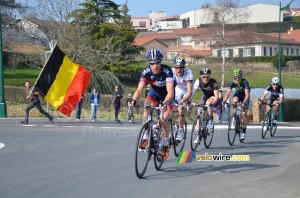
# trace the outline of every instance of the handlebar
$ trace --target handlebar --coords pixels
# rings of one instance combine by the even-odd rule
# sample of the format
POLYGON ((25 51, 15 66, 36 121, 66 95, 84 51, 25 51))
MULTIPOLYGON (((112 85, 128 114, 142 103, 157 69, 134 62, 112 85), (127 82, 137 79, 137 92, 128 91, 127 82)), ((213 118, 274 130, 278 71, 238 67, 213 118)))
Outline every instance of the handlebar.
POLYGON ((215 105, 210 104, 210 105, 198 103, 191 103, 191 105, 198 107, 212 107, 215 105))

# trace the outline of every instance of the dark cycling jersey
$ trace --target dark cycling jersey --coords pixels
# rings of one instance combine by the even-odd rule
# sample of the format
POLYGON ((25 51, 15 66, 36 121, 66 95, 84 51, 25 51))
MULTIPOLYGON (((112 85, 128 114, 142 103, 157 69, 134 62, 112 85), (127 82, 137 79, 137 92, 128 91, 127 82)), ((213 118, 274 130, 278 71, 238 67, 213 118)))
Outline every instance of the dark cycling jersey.
POLYGON ((174 82, 173 74, 172 70, 169 66, 162 64, 161 67, 161 71, 157 74, 156 75, 151 71, 150 66, 145 67, 142 72, 141 78, 140 79, 140 83, 148 84, 148 82, 151 86, 149 93, 150 92, 154 92, 157 94, 165 96, 167 95, 166 83, 171 82, 175 83, 174 82))
POLYGON ((284 90, 282 86, 280 85, 279 84, 275 90, 274 90, 271 84, 269 85, 268 85, 265 91, 265 93, 269 92, 271 93, 270 98, 272 98, 274 100, 278 99, 280 96, 284 97, 284 90))
POLYGON ((218 90, 218 84, 216 80, 212 78, 210 78, 208 83, 206 84, 205 85, 202 79, 203 78, 200 78, 196 80, 195 85, 195 89, 200 88, 203 93, 203 94, 206 98, 210 98, 210 97, 214 96, 214 90, 218 90))
POLYGON ((251 89, 247 80, 246 79, 242 79, 241 82, 242 83, 237 83, 236 80, 231 81, 229 84, 229 89, 235 88, 236 92, 238 92, 242 94, 245 94, 245 89, 249 89, 250 92, 251 89))

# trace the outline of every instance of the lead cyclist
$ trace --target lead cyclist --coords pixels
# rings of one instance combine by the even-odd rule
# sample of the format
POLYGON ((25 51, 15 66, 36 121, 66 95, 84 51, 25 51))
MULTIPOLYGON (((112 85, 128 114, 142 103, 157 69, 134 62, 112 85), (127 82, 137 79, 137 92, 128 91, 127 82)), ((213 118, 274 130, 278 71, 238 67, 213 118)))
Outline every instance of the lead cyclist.
POLYGON ((179 127, 178 132, 176 139, 176 141, 181 142, 183 138, 184 134, 183 131, 183 127, 185 122, 185 118, 186 108, 184 108, 188 106, 191 101, 194 94, 194 87, 193 73, 190 69, 186 68, 186 62, 184 58, 176 58, 173 63, 174 67, 175 68, 172 68, 175 84, 175 101, 178 105, 178 113, 179 111, 178 119, 178 123, 179 127))

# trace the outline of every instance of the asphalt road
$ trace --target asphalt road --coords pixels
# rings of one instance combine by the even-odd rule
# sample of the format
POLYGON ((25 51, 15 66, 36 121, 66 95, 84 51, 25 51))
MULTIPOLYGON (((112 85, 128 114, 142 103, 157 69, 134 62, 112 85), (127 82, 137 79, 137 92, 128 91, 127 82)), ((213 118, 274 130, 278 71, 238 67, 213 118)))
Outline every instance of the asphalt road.
MULTIPOLYGON (((34 123, 30 125, 11 123, 1 123, 0 132, 0 198, 43 198, 110 197, 203 197, 300 197, 300 173, 299 169, 300 165, 299 151, 300 147, 300 127, 278 127, 275 137, 271 138, 268 133, 267 139, 261 140, 260 126, 249 126, 246 141, 242 144, 237 141, 234 146, 229 146, 227 139, 227 130, 222 126, 216 126, 214 139, 210 149, 204 149, 203 141, 195 154, 202 155, 206 153, 213 155, 250 155, 250 161, 239 162, 227 161, 198 161, 194 160, 190 163, 176 163, 177 159, 171 150, 169 159, 164 163, 161 171, 155 171, 153 160, 149 163, 144 179, 138 179, 135 174, 134 165, 134 151, 140 124, 86 123, 56 123, 52 125, 47 123, 34 123)), ((189 136, 184 149, 190 151, 189 136)))

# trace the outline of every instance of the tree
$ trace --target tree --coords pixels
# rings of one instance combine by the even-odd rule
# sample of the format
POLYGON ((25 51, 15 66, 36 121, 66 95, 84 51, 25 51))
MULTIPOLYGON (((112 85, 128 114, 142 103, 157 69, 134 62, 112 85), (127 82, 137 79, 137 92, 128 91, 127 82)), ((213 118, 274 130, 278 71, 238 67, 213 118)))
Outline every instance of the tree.
POLYGON ((238 7, 239 0, 216 0, 216 4, 214 6, 207 4, 206 8, 208 19, 211 25, 211 31, 213 35, 216 39, 218 41, 217 44, 220 43, 222 47, 222 76, 221 89, 223 89, 225 80, 226 54, 226 45, 230 40, 234 38, 226 35, 227 32, 231 30, 235 30, 235 25, 246 21, 249 15, 248 9, 238 7))

